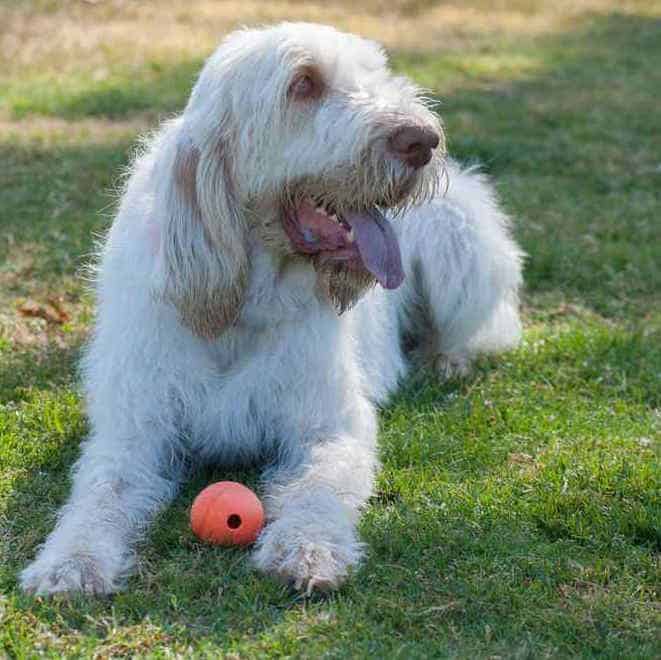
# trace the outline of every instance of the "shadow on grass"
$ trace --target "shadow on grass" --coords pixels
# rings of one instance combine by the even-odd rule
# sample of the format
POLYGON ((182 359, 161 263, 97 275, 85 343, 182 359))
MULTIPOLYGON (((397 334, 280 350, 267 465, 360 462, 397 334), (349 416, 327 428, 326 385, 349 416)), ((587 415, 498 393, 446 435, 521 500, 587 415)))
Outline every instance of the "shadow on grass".
POLYGON ((95 241, 110 224, 108 216, 115 203, 115 197, 110 190, 119 184, 121 169, 125 164, 132 147, 125 141, 114 144, 62 145, 47 148, 38 143, 8 142, 0 143, 0 159, 6 167, 0 173, 3 201, 2 213, 0 217, 0 233, 5 240, 0 240, 0 270, 4 275, 4 286, 14 288, 18 294, 22 293, 24 283, 29 281, 54 282, 60 277, 77 273, 88 261, 93 251, 95 241))
POLYGON ((81 349, 80 342, 65 348, 60 348, 51 343, 45 348, 29 348, 23 347, 21 351, 3 352, 0 364, 0 405, 10 402, 16 403, 25 399, 32 390, 44 390, 63 387, 75 387, 75 372, 81 349))
POLYGON ((76 119, 84 117, 103 117, 115 119, 128 117, 137 113, 146 113, 151 116, 166 115, 182 109, 185 104, 196 77, 203 63, 203 58, 197 58, 175 65, 162 66, 154 62, 139 70, 117 70, 105 80, 94 80, 90 75, 79 78, 55 80, 50 79, 31 81, 28 85, 11 90, 5 102, 14 116, 20 118, 33 114, 62 117, 68 119, 76 119))
POLYGON ((539 61, 539 68, 519 80, 465 77, 465 87, 447 96, 443 93, 443 55, 400 55, 401 69, 414 75, 418 67, 434 86, 434 66, 438 67, 439 86, 434 89, 442 100, 441 111, 447 126, 450 152, 463 161, 480 162, 487 173, 493 175, 508 208, 517 219, 517 234, 528 255, 525 277, 528 290, 534 294, 558 290, 607 316, 639 316, 646 313, 661 289, 661 224, 657 221, 661 198, 661 173, 658 167, 659 140, 661 120, 653 90, 661 86, 661 21, 638 16, 617 14, 594 19, 579 31, 520 44, 515 51, 539 61))

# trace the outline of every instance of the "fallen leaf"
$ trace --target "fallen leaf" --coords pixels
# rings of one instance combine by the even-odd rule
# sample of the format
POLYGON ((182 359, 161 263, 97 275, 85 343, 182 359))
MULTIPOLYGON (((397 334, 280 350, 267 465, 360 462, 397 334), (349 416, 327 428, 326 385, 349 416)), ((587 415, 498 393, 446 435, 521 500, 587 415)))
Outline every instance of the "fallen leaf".
POLYGON ((24 317, 35 318, 41 318, 52 324, 61 324, 69 320, 69 314, 63 309, 61 299, 49 298, 49 304, 42 304, 32 300, 28 300, 18 308, 19 314, 24 317))
POLYGON ((57 296, 52 296, 48 298, 48 302, 53 309, 57 312, 62 323, 66 322, 70 320, 70 314, 65 310, 64 305, 64 300, 62 296, 56 297, 57 296))

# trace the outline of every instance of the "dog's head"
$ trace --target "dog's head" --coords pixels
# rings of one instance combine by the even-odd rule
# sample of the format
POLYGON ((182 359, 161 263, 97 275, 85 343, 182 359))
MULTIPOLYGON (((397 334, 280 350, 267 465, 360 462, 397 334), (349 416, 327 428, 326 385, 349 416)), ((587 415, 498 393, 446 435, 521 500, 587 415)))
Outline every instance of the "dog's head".
POLYGON ((248 277, 248 241, 259 240, 279 259, 307 259, 316 267, 320 289, 341 313, 376 280, 387 288, 397 288, 404 277, 396 235, 385 213, 391 218, 408 205, 434 193, 444 152, 441 125, 409 80, 391 74, 384 53, 376 44, 325 26, 306 24, 284 24, 265 29, 237 31, 228 37, 206 63, 171 142, 168 161, 173 180, 161 186, 171 217, 165 222, 163 248, 167 266, 166 292, 196 334, 214 337, 237 316, 248 277))

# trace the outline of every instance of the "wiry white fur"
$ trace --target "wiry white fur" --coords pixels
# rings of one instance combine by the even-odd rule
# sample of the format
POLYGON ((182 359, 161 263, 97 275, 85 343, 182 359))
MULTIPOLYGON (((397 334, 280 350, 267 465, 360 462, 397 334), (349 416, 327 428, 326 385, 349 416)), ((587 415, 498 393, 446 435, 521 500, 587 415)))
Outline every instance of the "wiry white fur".
POLYGON ((418 334, 443 371, 465 367, 476 352, 514 346, 520 334, 517 306, 521 254, 508 234, 508 222, 482 176, 448 163, 449 190, 395 218, 406 275, 404 286, 391 293, 376 286, 343 316, 318 292, 316 272, 309 261, 284 257, 261 241, 259 229, 277 221, 282 190, 307 177, 358 186, 351 194, 368 199, 380 185, 384 193, 405 174, 402 164, 386 156, 382 141, 399 123, 413 121, 438 128, 438 119, 424 106, 410 82, 390 75, 383 52, 373 44, 322 26, 286 24, 263 30, 246 30, 232 34, 207 62, 183 115, 164 126, 135 161, 118 213, 105 243, 98 272, 98 319, 83 365, 91 432, 75 469, 73 492, 48 540, 20 578, 24 590, 41 594, 77 591, 104 593, 118 589, 132 566, 134 542, 156 512, 173 498, 191 460, 232 464, 265 461, 263 497, 269 522, 258 541, 253 558, 260 569, 293 581, 299 588, 337 587, 364 554, 355 527, 359 512, 371 493, 377 467, 375 406, 385 401, 408 371, 410 362, 402 350, 402 333, 418 334), (312 64, 320 69, 327 85, 323 99, 293 109, 286 93, 295 70, 312 64))

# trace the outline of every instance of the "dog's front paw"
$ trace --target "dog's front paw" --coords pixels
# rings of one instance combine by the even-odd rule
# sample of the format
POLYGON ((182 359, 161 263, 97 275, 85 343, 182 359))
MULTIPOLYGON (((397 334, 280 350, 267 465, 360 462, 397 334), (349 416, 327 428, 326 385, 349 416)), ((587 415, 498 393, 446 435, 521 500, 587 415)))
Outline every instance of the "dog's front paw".
POLYGON ((260 570, 293 584, 296 589, 305 591, 308 596, 315 589, 325 591, 338 588, 347 577, 351 569, 359 565, 363 552, 363 544, 358 541, 351 525, 345 524, 337 528, 325 527, 318 523, 302 524, 285 516, 269 525, 259 538, 257 548, 253 556, 254 562, 260 570))
POLYGON ((82 593, 99 595, 112 593, 117 590, 116 580, 108 571, 103 569, 93 558, 82 554, 77 554, 66 557, 52 558, 38 558, 23 571, 20 578, 21 588, 27 593, 35 595, 49 595, 82 593))

